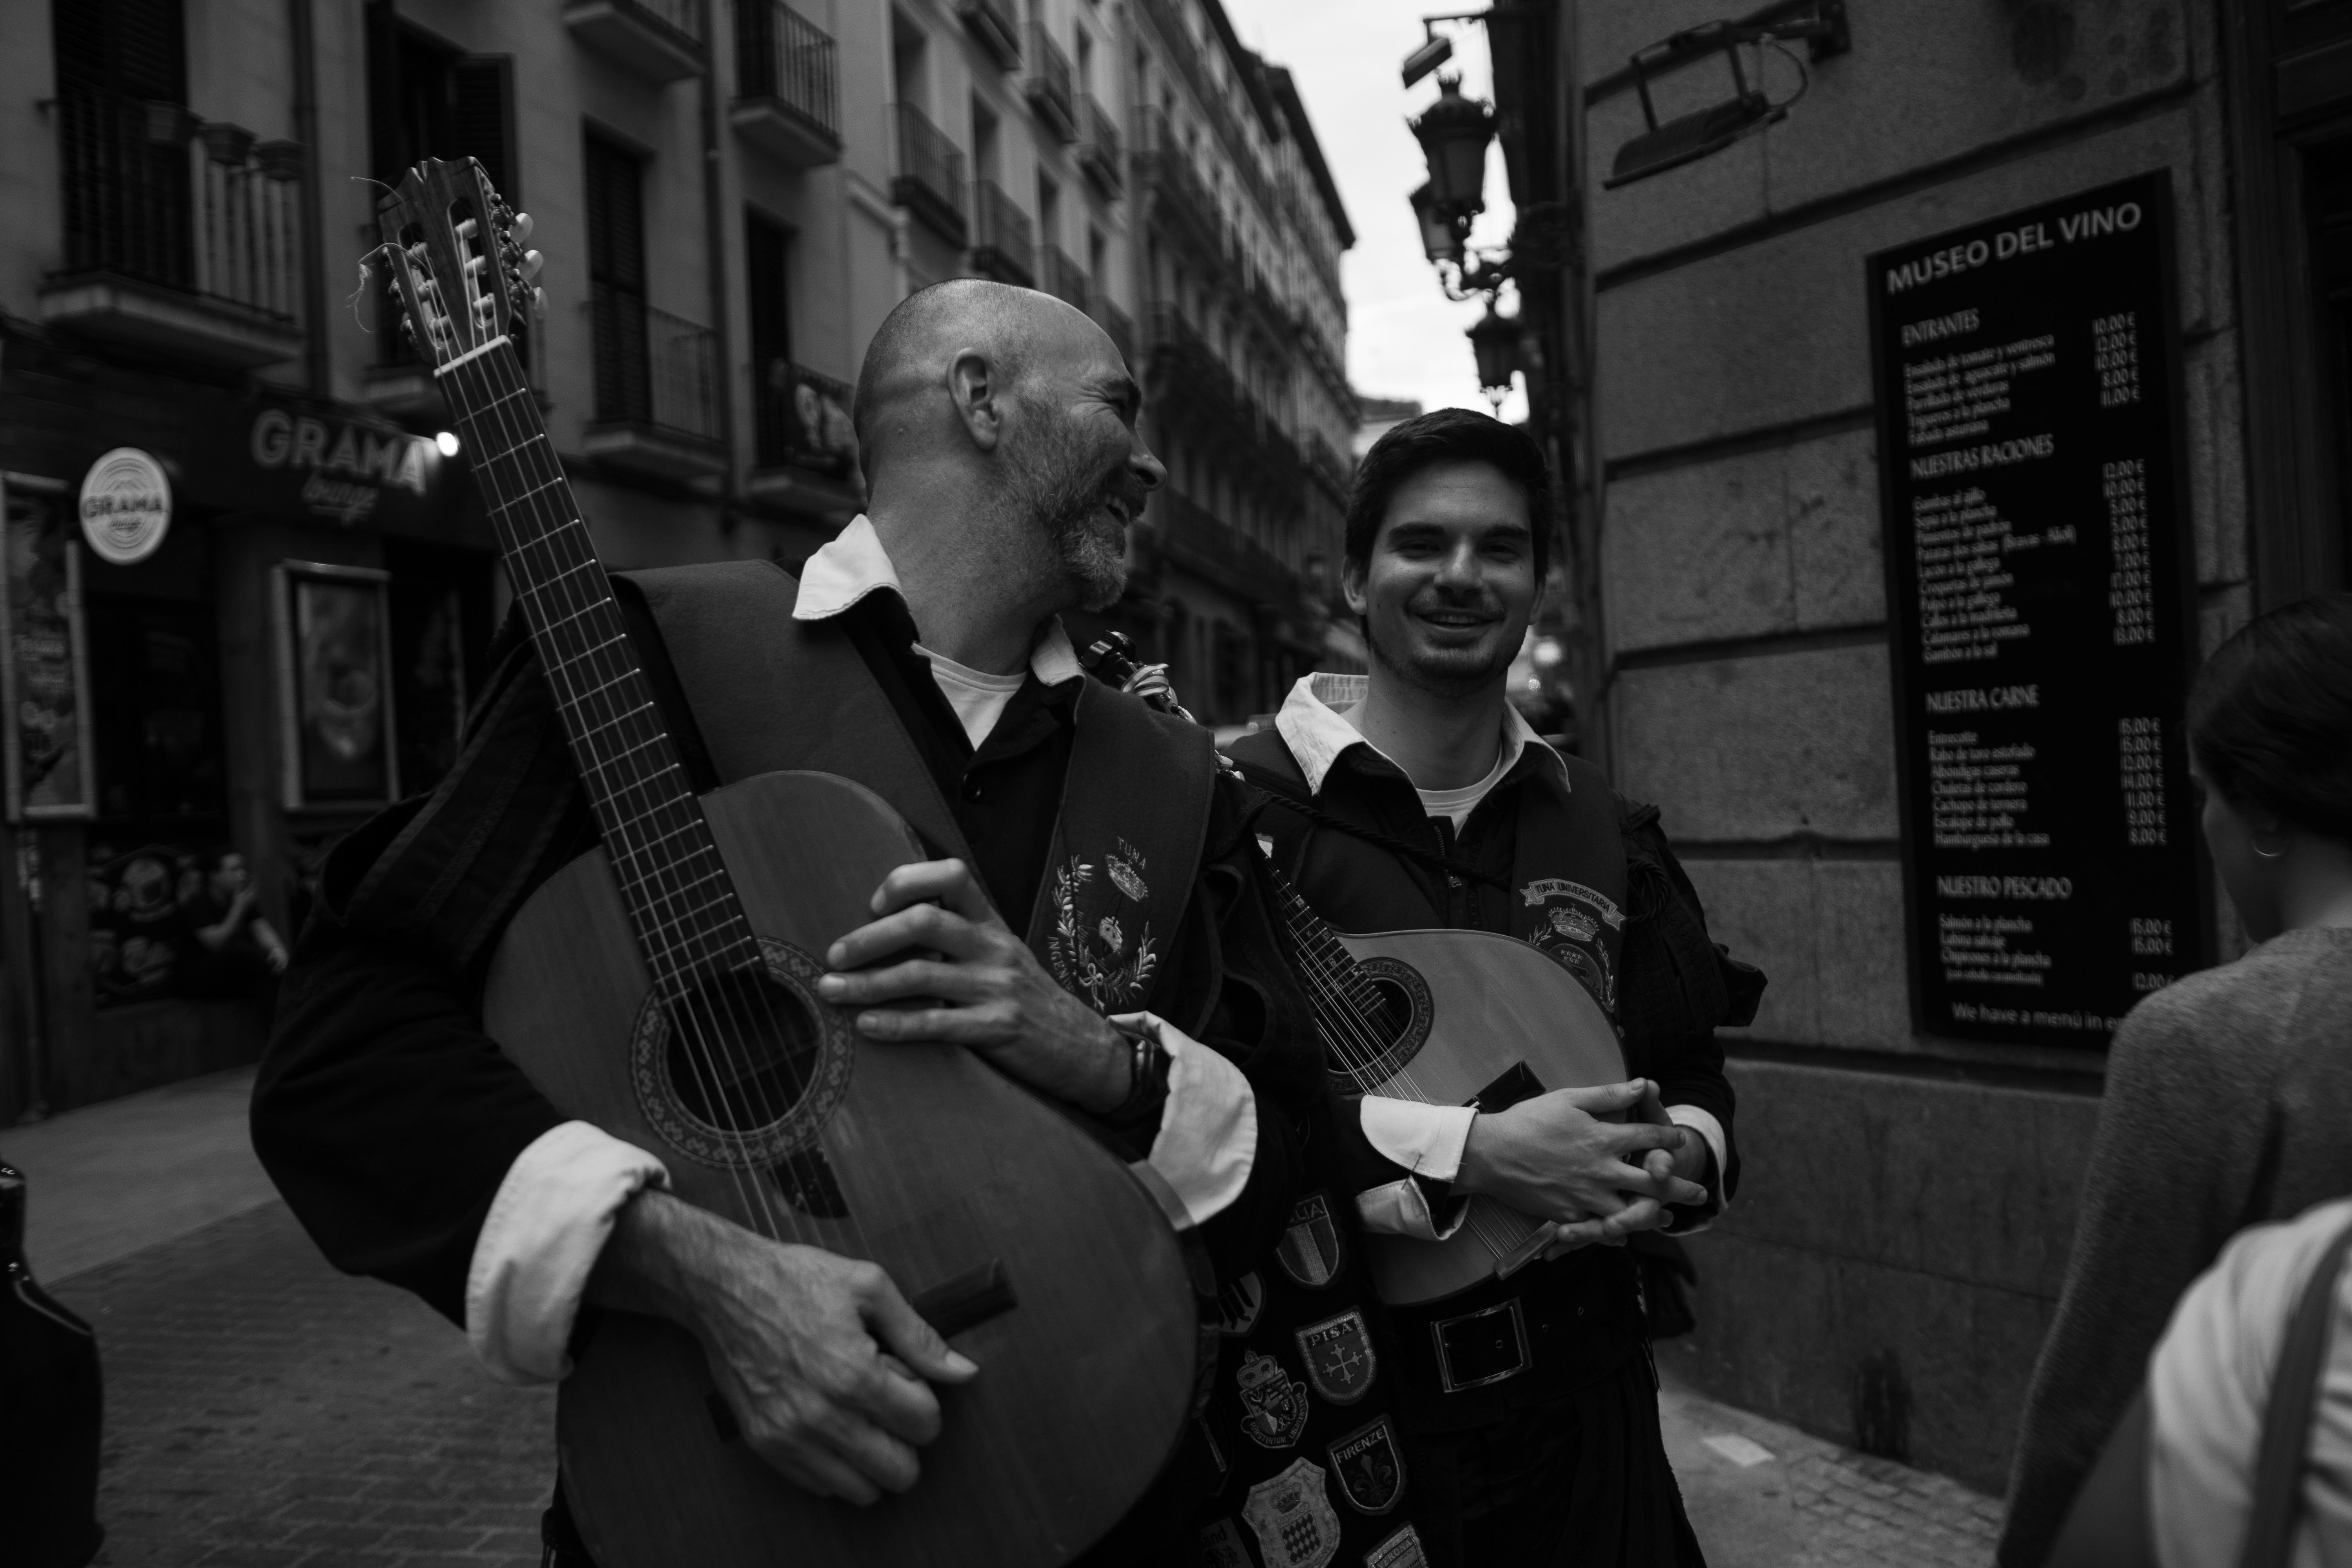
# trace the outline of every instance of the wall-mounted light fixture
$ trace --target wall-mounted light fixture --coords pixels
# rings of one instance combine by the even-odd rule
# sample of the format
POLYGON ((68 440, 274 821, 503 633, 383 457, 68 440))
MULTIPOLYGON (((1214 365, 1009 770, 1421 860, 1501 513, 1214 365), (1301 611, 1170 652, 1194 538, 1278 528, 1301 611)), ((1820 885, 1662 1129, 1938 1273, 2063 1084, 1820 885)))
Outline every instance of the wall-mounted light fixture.
POLYGON ((1499 415, 1500 407, 1511 390, 1514 374, 1524 368, 1521 354, 1521 323, 1515 318, 1504 318, 1496 310, 1495 299, 1489 295, 1486 314, 1465 332, 1473 347, 1481 386, 1499 415))
POLYGON ((1633 53, 1628 71, 1593 85, 1587 102, 1630 83, 1638 91, 1647 129, 1620 147, 1603 188, 1612 189, 1707 156, 1784 118, 1809 84, 1803 63, 1785 48, 1787 41, 1807 40, 1815 60, 1847 52, 1851 41, 1843 0, 1781 0, 1743 19, 1713 22, 1677 33, 1633 53), (1733 91, 1729 100, 1660 122, 1651 93, 1651 83, 1659 77, 1699 63, 1719 54, 1729 68, 1733 91), (1751 87, 1738 53, 1741 45, 1775 47, 1798 65, 1801 79, 1797 92, 1786 100, 1772 101, 1759 84, 1751 87))

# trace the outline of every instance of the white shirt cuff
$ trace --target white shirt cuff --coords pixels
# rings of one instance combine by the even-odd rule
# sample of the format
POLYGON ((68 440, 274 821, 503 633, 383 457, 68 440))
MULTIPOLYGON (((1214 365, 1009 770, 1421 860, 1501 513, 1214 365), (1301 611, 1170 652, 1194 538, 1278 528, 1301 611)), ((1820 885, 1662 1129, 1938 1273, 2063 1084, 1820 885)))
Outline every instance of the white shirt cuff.
POLYGON ((621 1207, 646 1184, 667 1186, 667 1172, 656 1157, 582 1121, 570 1121, 544 1132, 515 1159, 496 1194, 472 1254, 466 1294, 466 1330, 476 1357, 499 1379, 520 1385, 559 1381, 572 1370, 566 1349, 588 1279, 621 1207))
POLYGON ((1709 1197, 1696 1220, 1672 1226, 1672 1233, 1683 1237, 1704 1230, 1727 1209, 1728 1201, 1722 1184, 1727 1163, 1726 1137, 1719 1121, 1712 1112, 1694 1105, 1677 1104, 1665 1107, 1669 1121, 1699 1132, 1713 1156, 1713 1179, 1708 1183, 1709 1197))
POLYGON ((1201 1044, 1153 1014, 1137 1013, 1118 1016, 1112 1022, 1148 1032, 1167 1052, 1170 1059, 1168 1094, 1148 1161, 1175 1191, 1195 1225, 1203 1224, 1233 1204, 1245 1186, 1254 1165, 1257 1131, 1255 1093, 1241 1069, 1213 1048, 1201 1044))
POLYGON ((1467 1198, 1458 1195, 1445 1205, 1444 1217, 1431 1212, 1424 1190, 1417 1180, 1407 1178, 1357 1194, 1356 1203, 1359 1215, 1368 1232, 1433 1241, 1444 1241, 1458 1230, 1466 1216, 1467 1198))
POLYGON ((1394 1163, 1432 1181, 1451 1182, 1458 1175, 1472 1122, 1477 1113, 1474 1107, 1438 1105, 1367 1095, 1360 1101, 1360 1120, 1364 1135, 1375 1151, 1394 1163))

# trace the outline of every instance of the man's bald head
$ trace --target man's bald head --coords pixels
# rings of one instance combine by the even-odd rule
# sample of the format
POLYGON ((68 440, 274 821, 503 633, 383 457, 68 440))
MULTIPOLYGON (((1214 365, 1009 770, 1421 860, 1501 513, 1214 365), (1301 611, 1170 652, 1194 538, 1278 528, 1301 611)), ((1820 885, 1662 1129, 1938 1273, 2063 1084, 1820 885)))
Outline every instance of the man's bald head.
POLYGON ((868 345, 856 391, 852 419, 868 474, 887 438, 892 414, 911 399, 943 395, 952 359, 968 352, 983 354, 1003 386, 1017 389, 1031 376, 1040 348, 1069 340, 1076 331, 1100 332, 1089 318, 1053 296, 985 279, 964 278, 930 285, 908 296, 889 313, 868 345))

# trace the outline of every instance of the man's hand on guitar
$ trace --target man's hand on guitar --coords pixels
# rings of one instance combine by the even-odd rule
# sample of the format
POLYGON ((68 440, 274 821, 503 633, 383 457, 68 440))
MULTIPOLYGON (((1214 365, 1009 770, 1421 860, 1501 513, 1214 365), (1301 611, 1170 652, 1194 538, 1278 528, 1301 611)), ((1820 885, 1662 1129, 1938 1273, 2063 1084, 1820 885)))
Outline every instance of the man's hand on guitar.
POLYGON ((1047 975, 1028 945, 1000 919, 969 868, 958 859, 905 865, 890 874, 871 900, 876 920, 838 940, 825 955, 832 973, 819 981, 819 997, 836 1005, 870 1008, 857 1015, 856 1026, 867 1039, 889 1042, 935 1042, 965 1045, 1032 1088, 1100 1112, 1118 1107, 1129 1090, 1130 1051, 1116 1029, 1047 975))
POLYGON ((1703 1203, 1706 1189, 1675 1173, 1686 1129, 1642 1121, 1605 1121, 1601 1117, 1633 1110, 1651 1091, 1647 1082, 1630 1083, 1552 1091, 1474 1119, 1455 1185, 1463 1191, 1495 1198, 1525 1214, 1553 1218, 1558 1233, 1547 1257, 1594 1243, 1613 1243, 1638 1230, 1657 1228, 1668 1223, 1667 1205, 1703 1203))
POLYGON ((589 1297, 601 1305, 667 1318, 695 1334, 743 1441, 784 1478, 810 1491, 864 1505, 914 1486, 920 1471, 916 1448, 938 1436, 941 1411, 929 1383, 961 1384, 979 1370, 925 1323, 879 1267, 807 1247, 777 1243, 657 1191, 646 1191, 623 1209, 592 1279, 589 1297))

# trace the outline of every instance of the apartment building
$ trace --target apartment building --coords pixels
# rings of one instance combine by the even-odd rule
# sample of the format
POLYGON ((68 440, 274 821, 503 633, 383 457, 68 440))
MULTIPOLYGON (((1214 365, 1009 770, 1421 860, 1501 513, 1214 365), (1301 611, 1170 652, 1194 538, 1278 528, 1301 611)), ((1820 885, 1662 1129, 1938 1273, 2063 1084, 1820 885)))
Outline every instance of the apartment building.
POLYGON ((1138 137, 1137 296, 1147 303, 1147 436, 1170 469, 1170 485, 1153 503, 1133 601, 1123 607, 1131 635, 1172 665, 1185 700, 1204 719, 1230 728, 1274 708, 1296 676, 1312 668, 1360 668, 1361 646, 1349 619, 1333 619, 1356 403, 1343 374, 1347 318, 1338 260, 1355 237, 1290 75, 1241 46, 1218 0, 1130 0, 1132 97, 1138 137))
POLYGON ((528 373, 603 556, 616 568, 759 556, 796 566, 862 506, 850 386, 873 329, 906 292, 949 276, 981 275, 1046 289, 1090 312, 1152 382, 1154 433, 1187 431, 1186 483, 1137 531, 1136 589, 1108 617, 1137 629, 1223 718, 1265 707, 1272 678, 1311 654, 1330 574, 1352 406, 1337 374, 1346 326, 1335 261, 1348 231, 1295 89, 1238 47, 1213 3, 1183 37, 1143 42, 1128 0, 56 0, 0 7, 0 466, 9 538, 0 641, 8 830, 19 874, 0 889, 6 995, 0 1036, 0 1122, 34 1104, 79 1104, 253 1057, 267 984, 249 931, 216 952, 208 939, 249 875, 269 921, 290 939, 327 849, 383 804, 428 787, 450 763, 504 599, 490 532, 438 390, 359 261, 376 243, 375 201, 418 158, 475 156, 534 227, 546 307, 520 334, 528 373), (1137 219, 1169 179, 1159 126, 1192 127, 1191 180, 1218 197, 1181 218, 1209 242, 1181 265, 1165 234, 1151 263, 1137 219))

